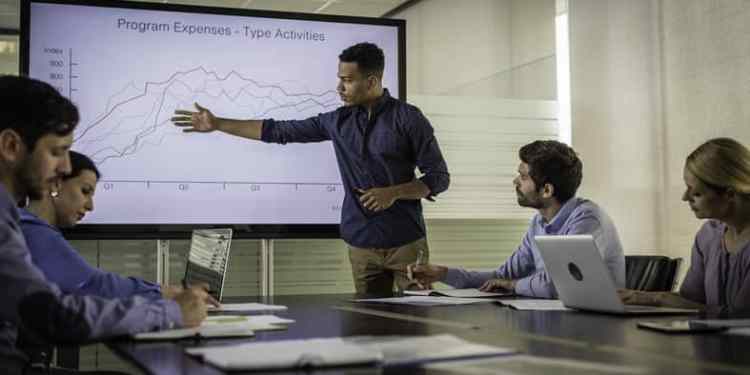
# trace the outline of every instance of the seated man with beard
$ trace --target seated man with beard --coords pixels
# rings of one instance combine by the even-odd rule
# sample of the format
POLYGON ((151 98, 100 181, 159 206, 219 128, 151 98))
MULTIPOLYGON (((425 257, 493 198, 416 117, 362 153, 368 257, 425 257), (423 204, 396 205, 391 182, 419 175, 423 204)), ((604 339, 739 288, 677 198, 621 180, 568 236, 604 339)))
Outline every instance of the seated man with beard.
POLYGON ((557 293, 536 246, 534 235, 563 235, 586 234, 592 235, 616 285, 621 288, 625 286, 625 261, 621 244, 615 227, 612 221, 601 208, 591 201, 574 196, 582 180, 582 163, 572 148, 558 141, 536 141, 522 147, 519 152, 520 162, 514 183, 519 205, 536 209, 537 213, 532 219, 528 230, 518 248, 500 267, 493 271, 481 272, 430 264, 408 266, 414 278, 424 285, 440 281, 457 288, 478 288, 483 291, 511 291, 518 295, 542 298, 557 298, 557 293))

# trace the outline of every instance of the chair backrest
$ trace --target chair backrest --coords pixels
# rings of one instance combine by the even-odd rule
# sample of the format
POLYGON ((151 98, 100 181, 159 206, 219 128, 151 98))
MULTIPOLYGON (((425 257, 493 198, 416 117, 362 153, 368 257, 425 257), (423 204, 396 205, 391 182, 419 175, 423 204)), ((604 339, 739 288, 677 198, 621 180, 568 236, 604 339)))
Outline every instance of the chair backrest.
POLYGON ((629 289, 645 291, 672 291, 675 285, 675 281, 682 259, 678 258, 673 259, 663 256, 632 255, 625 257, 626 263, 626 288, 629 289))

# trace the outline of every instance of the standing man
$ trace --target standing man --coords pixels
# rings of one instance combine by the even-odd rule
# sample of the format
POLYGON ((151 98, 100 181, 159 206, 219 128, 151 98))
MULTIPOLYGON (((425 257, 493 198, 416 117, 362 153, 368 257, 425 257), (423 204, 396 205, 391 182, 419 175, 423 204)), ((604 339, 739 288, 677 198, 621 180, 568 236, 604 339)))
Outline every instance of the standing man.
MULTIPOLYGON (((65 342, 80 343, 133 333, 184 326, 198 326, 206 315, 206 292, 198 288, 188 289, 176 295, 173 300, 149 300, 139 297, 120 300, 110 300, 96 297, 65 295, 53 284, 47 282, 39 269, 33 266, 19 223, 18 203, 46 192, 63 175, 70 172, 69 149, 72 143, 74 129, 78 121, 78 112, 74 105, 46 83, 21 77, 0 76, 0 285, 3 291, 3 302, 0 306, 0 368, 4 375, 37 374, 36 370, 29 368, 30 360, 17 344, 19 326, 35 338, 51 344, 65 342)), ((38 373, 56 374, 45 370, 38 373)))
POLYGON ((494 271, 480 272, 429 264, 409 266, 416 279, 425 284, 441 281, 457 288, 478 288, 483 291, 509 291, 519 295, 542 298, 557 298, 557 292, 536 246, 534 237, 538 235, 560 235, 591 234, 617 288, 623 288, 625 284, 625 261, 617 230, 609 216, 595 202, 574 196, 582 180, 582 163, 572 148, 562 143, 552 140, 531 142, 519 150, 520 163, 517 177, 513 180, 519 205, 537 210, 520 245, 504 263, 494 271))
POLYGON ((371 43, 360 43, 346 49, 339 55, 338 84, 337 88, 344 105, 336 110, 303 120, 290 121, 260 120, 235 120, 216 117, 207 109, 195 104, 197 112, 178 110, 172 120, 178 126, 187 126, 186 132, 209 132, 217 130, 240 137, 274 143, 332 141, 345 190, 340 229, 342 237, 348 245, 355 287, 358 294, 375 295, 388 295, 393 292, 394 281, 400 291, 418 286, 406 276, 406 264, 414 263, 420 253, 424 262, 428 258, 428 249, 421 199, 429 199, 449 188, 449 174, 431 125, 418 108, 391 97, 387 89, 383 88, 384 55, 379 47, 371 43), (417 179, 414 172, 416 166, 424 175, 417 179))

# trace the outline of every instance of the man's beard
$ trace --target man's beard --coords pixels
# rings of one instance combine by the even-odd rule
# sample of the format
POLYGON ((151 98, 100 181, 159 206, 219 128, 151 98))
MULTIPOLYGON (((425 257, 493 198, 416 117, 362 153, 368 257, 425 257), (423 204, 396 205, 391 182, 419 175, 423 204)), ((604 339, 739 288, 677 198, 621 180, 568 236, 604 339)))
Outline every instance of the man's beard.
POLYGON ((525 207, 537 209, 539 209, 543 207, 543 205, 541 201, 529 197, 523 194, 518 190, 516 190, 517 196, 517 201, 520 206, 525 207))
POLYGON ((42 186, 43 183, 34 175, 31 167, 30 166, 30 158, 26 158, 21 164, 16 172, 16 178, 18 185, 18 192, 32 200, 38 200, 42 199, 45 186, 42 186))

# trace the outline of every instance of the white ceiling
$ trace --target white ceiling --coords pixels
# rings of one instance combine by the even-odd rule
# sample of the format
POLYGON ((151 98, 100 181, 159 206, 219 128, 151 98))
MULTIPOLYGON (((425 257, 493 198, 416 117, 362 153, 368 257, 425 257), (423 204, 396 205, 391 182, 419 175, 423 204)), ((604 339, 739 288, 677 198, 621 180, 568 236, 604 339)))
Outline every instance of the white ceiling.
MULTIPOLYGON (((130 1, 160 3, 168 3, 249 9, 326 14, 356 16, 379 17, 408 0, 128 0, 130 1)), ((0 29, 19 29, 19 0, 0 0, 0 29)))

